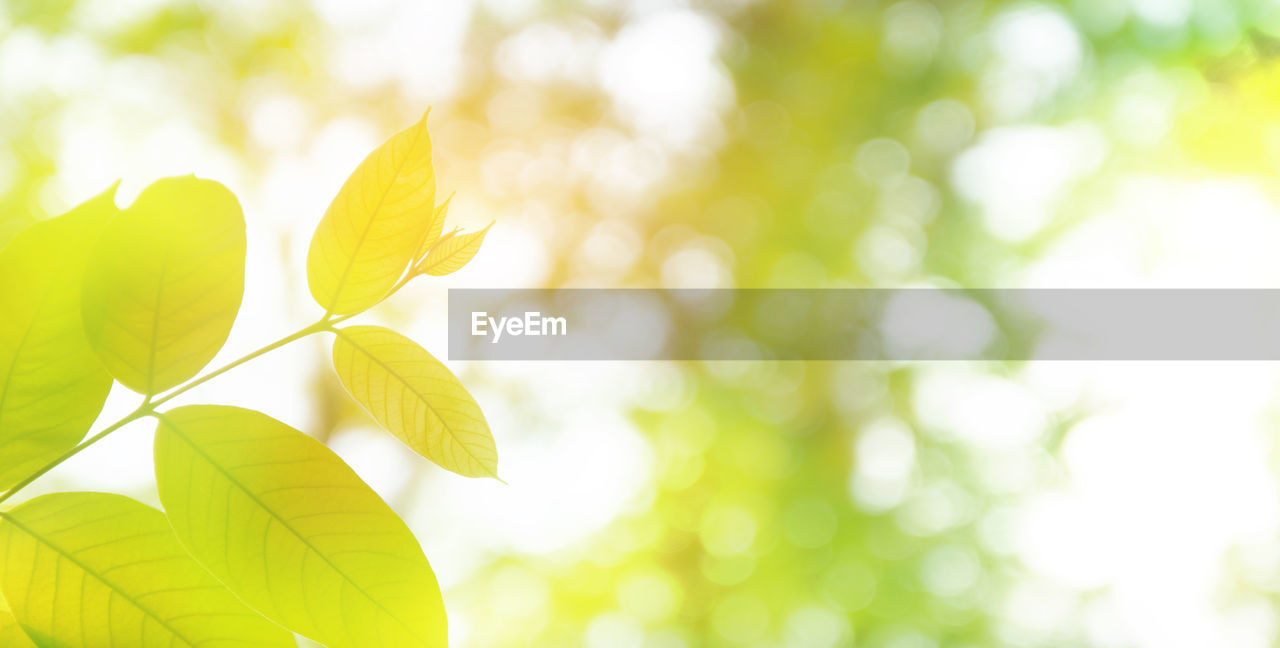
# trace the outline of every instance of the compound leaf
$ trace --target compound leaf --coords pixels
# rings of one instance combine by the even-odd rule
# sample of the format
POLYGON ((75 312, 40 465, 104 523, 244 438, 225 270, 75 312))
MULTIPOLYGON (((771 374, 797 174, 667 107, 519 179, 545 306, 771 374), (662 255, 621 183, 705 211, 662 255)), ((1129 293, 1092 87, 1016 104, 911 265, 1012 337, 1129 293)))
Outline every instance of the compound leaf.
POLYGON ((85 338, 81 321, 81 281, 84 258, 106 222, 116 213, 112 189, 59 217, 29 225, 0 252, 0 488, 6 488, 78 443, 102 408, 112 380, 85 338))
POLYGON ((366 310, 384 298, 404 273, 432 225, 436 184, 431 157, 432 150, 424 116, 420 122, 396 134, 366 157, 344 184, 326 211, 313 236, 307 259, 308 282, 313 297, 329 314, 348 314, 366 310))
POLYGON ((446 644, 446 621, 438 584, 419 544, 398 516, 325 445, 259 412, 226 406, 187 406, 161 415, 155 441, 156 476, 159 493, 174 531, 189 553, 246 603, 274 621, 331 648, 434 647, 446 644))
POLYGON ((415 273, 437 276, 447 275, 460 270, 476 255, 492 223, 483 229, 476 232, 447 235, 438 241, 415 268, 415 273))
POLYGON ((163 179, 147 187, 135 202, 108 223, 89 259, 83 291, 84 326, 89 340, 112 375, 126 386, 142 394, 155 394, 191 378, 214 357, 228 336, 243 297, 245 257, 245 222, 236 196, 219 183, 190 176, 163 179))
POLYGON ((491 432, 477 403, 448 368, 412 340, 385 328, 373 326, 353 326, 338 330, 333 351, 335 369, 347 391, 386 429, 415 451, 448 470, 470 477, 485 476, 497 477, 497 454, 491 432))
POLYGON ((15 618, 37 646, 62 648, 206 646, 254 648, 295 646, 292 635, 248 609, 183 551, 161 512, 126 497, 101 493, 59 493, 42 496, 0 516, 0 586, 15 618))

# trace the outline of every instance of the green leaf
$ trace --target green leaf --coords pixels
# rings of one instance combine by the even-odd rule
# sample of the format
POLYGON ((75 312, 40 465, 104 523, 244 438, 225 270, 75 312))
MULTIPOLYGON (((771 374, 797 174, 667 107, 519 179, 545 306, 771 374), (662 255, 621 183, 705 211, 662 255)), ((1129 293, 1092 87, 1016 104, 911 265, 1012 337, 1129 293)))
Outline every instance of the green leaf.
POLYGON ((36 648, 35 644, 28 637, 17 622, 5 601, 0 597, 0 645, 9 648, 36 648))
POLYGON ((497 453, 489 427, 477 403, 448 368, 412 340, 382 327, 370 326, 353 326, 338 330, 333 350, 335 369, 345 388, 382 426, 415 451, 448 470, 468 477, 497 476, 497 453))
POLYGON ((32 224, 29 220, 22 218, 0 218, 0 250, 19 233, 28 226, 32 224))
POLYGON ((403 275, 432 225, 436 185, 431 156, 432 150, 424 116, 420 122, 396 134, 364 159, 344 184, 322 218, 312 239, 307 262, 308 279, 311 292, 318 304, 331 314, 348 314, 366 310, 383 299, 403 275))
POLYGON ((144 394, 155 394, 191 378, 214 357, 227 338, 244 295, 245 227, 242 211, 234 195, 219 183, 188 176, 160 180, 145 189, 134 203, 109 222, 92 253, 86 270, 83 297, 84 325, 90 341, 113 376, 127 387, 144 394))
POLYGON ((325 445, 284 424, 256 411, 222 406, 187 406, 161 415, 155 441, 156 478, 160 496, 174 531, 189 553, 246 603, 274 621, 331 648, 432 647, 446 645, 446 620, 437 581, 418 543, 399 517, 325 445))
POLYGON ((82 438, 102 408, 112 380, 86 340, 81 322, 81 281, 84 257, 108 219, 116 213, 112 189, 59 217, 28 226, 0 252, 0 456, 0 488, 7 488, 76 444, 82 438))
POLYGON ((443 226, 447 216, 448 208, 453 196, 451 195, 445 202, 435 208, 434 212, 425 236, 420 244, 417 252, 414 256, 414 260, 420 260, 424 258, 432 247, 440 238, 443 230, 443 226))
POLYGON ((292 635, 248 609, 183 551, 161 512, 126 497, 101 493, 57 493, 38 498, 0 516, 0 585, 16 619, 38 646, 59 648, 207 646, 255 648, 266 646, 295 646, 292 635))
POLYGON ((485 236, 493 223, 476 232, 446 236, 437 242, 415 268, 415 274, 424 274, 438 276, 450 274, 459 270, 467 264, 478 252, 485 236))

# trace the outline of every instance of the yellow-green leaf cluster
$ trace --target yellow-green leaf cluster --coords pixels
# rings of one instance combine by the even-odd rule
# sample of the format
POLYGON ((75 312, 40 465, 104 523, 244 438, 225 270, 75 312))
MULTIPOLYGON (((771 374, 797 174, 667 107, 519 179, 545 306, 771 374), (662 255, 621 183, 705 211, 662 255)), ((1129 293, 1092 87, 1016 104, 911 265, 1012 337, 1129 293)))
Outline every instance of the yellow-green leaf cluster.
POLYGON ((255 647, 294 646, 292 631, 334 648, 445 647, 448 627, 437 581, 416 539, 398 516, 325 445, 261 413, 230 407, 198 405, 160 412, 161 405, 233 367, 313 332, 336 331, 334 359, 344 385, 381 424, 418 452, 460 475, 496 477, 497 457, 489 427, 473 398, 445 366, 406 337, 372 326, 333 329, 336 323, 365 310, 418 274, 448 274, 473 258, 487 230, 441 236, 450 201, 435 207, 435 180, 425 118, 370 154, 339 192, 317 229, 308 259, 309 288, 326 313, 319 321, 203 376, 195 377, 225 343, 244 296, 245 220, 235 195, 218 183, 189 176, 163 179, 146 188, 129 208, 117 210, 112 190, 57 219, 26 226, 0 250, 0 484, 0 503, 55 465, 129 422, 151 415, 159 421, 155 436, 156 484, 165 513, 120 496, 90 493, 47 494, 0 515, 0 648, 131 646, 255 647), (136 410, 77 446, 105 401, 113 379, 146 396, 136 410))
MULTIPOLYGON (((350 177, 329 208, 313 236, 308 258, 308 278, 312 294, 329 315, 351 315, 370 308, 416 275, 446 275, 461 269, 476 255, 489 228, 461 234, 456 230, 442 235, 451 197, 434 208, 435 182, 424 115, 424 120, 396 135, 365 159, 350 177)), ((447 469, 465 476, 496 476, 497 457, 491 433, 475 401, 448 369, 418 345, 386 329, 354 327, 339 331, 334 348, 335 367, 348 391, 386 428, 414 450, 447 469)))

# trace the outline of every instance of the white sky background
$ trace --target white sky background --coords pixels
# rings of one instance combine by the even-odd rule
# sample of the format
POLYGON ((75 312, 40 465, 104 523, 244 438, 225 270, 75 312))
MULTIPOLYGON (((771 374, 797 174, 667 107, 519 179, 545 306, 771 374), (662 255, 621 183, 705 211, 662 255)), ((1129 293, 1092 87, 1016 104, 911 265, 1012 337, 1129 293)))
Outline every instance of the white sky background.
MULTIPOLYGON (((1280 621, 1266 600, 1280 572, 1280 521, 1272 444, 1280 373, 1270 363, 1034 363, 1009 376, 982 365, 920 365, 914 400, 922 430, 889 419, 863 430, 849 496, 866 508, 893 510, 912 499, 913 433, 955 440, 991 458, 993 492, 1024 494, 998 523, 1009 531, 1003 546, 1025 565, 1030 576, 999 602, 1010 645, 1068 636, 1099 646, 1271 646, 1280 621), (1040 445, 1054 416, 1084 406, 1095 413, 1067 431, 1060 472, 1045 481, 1040 445), (1231 564, 1250 588, 1238 587, 1231 564)), ((249 222, 248 286, 237 326, 214 367, 308 323, 318 315, 301 278, 311 229, 348 172, 390 133, 357 111, 317 115, 306 100, 265 84, 243 104, 242 115, 266 156, 260 178, 211 137, 213 116, 174 91, 187 71, 144 58, 108 59, 85 38, 70 33, 53 38, 7 23, 0 9, 0 108, 49 91, 70 101, 47 136, 59 170, 41 202, 53 214, 122 178, 121 205, 157 177, 190 173, 223 181, 242 199, 249 222)), ((492 55, 510 77, 598 85, 611 97, 617 124, 567 136, 563 147, 532 151, 499 137, 458 190, 450 215, 462 226, 499 221, 476 260, 454 278, 411 287, 397 298, 411 318, 388 312, 372 314, 433 350, 443 350, 445 286, 534 286, 545 278, 552 257, 571 253, 582 272, 606 282, 639 260, 641 241, 626 216, 595 224, 584 250, 560 250, 554 236, 560 215, 545 188, 566 181, 592 187, 603 203, 636 204, 670 175, 683 156, 707 154, 722 140, 720 116, 733 104, 732 82, 715 58, 724 30, 716 21, 672 3, 635 3, 625 27, 612 36, 581 22, 533 22, 506 39, 492 55), (512 209, 511 192, 533 195, 512 209)), ((421 483, 410 479, 426 463, 368 425, 340 431, 332 445, 376 490, 391 499, 414 487, 419 505, 405 513, 447 589, 496 552, 545 553, 571 546, 631 507, 644 507, 652 486, 652 451, 624 415, 637 402, 661 408, 679 403, 682 388, 661 365, 514 364, 454 368, 471 384, 497 436, 504 485, 452 476, 430 467, 421 483)), ((1141 146, 1163 138, 1180 96, 1156 75, 1136 80, 1109 119, 1044 127, 1018 121, 1087 68, 1089 53, 1075 29, 1057 10, 1029 3, 1008 10, 987 33, 992 64, 981 97, 1001 126, 973 134, 973 117, 957 102, 932 105, 919 119, 927 140, 951 137, 963 149, 952 168, 953 189, 975 205, 991 234, 1010 243, 1029 239, 1059 216, 1062 203, 1117 145, 1141 146)), ((1277 287, 1280 282, 1280 212, 1255 179, 1188 174, 1116 176, 1096 198, 1100 207, 1034 262, 1008 269, 1004 285, 1030 287, 1277 287)), ((347 89, 392 82, 418 104, 445 103, 466 80, 462 45, 474 13, 470 3, 316 1, 315 7, 336 43, 323 71, 347 89)), ((180 399, 254 407, 301 429, 313 428, 306 377, 329 364, 328 340, 309 339, 256 361, 180 399)), ((125 491, 153 504, 149 422, 134 424, 61 467, 26 495, 67 488, 125 491)), ((851 253, 872 277, 920 280, 919 218, 897 207, 851 253)), ((732 285, 732 257, 716 242, 692 237, 673 247, 662 274, 663 285, 732 285)), ((888 66, 915 66, 935 53, 934 17, 923 3, 903 2, 886 20, 887 33, 902 35, 883 51, 888 66)), ((910 154, 902 143, 871 141, 855 161, 879 179, 888 202, 909 176, 910 154)), ((87 29, 136 20, 164 1, 90 3, 81 19, 87 29)), ((240 30, 272 20, 271 4, 246 1, 207 4, 240 30)), ((496 130, 520 131, 526 96, 498 96, 488 108, 496 130)), ((1131 11, 1155 21, 1176 20, 1181 4, 1133 0, 1131 11)), ((941 589, 965 587, 964 557, 935 564, 941 589)), ((101 420, 113 420, 134 407, 132 395, 118 388, 101 420)), ((528 2, 485 2, 516 23, 529 14, 528 2)), ((455 639, 467 634, 467 610, 450 609, 455 639)), ((9 180, 13 162, 0 150, 0 187, 9 180)), ((441 110, 432 127, 447 128, 448 112, 441 110)))

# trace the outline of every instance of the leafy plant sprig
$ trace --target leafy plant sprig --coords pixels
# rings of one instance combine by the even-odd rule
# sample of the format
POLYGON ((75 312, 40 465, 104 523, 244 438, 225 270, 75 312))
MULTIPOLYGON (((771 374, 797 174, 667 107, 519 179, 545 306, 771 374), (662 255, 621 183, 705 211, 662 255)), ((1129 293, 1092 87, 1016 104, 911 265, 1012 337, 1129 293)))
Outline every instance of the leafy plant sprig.
POLYGON ((149 416, 157 421, 154 452, 156 482, 163 512, 117 494, 57 492, 0 512, 0 516, 0 644, 7 646, 294 646, 293 632, 331 647, 446 646, 446 618, 437 581, 417 541, 397 515, 340 458, 318 441, 260 412, 223 405, 162 406, 188 391, 266 353, 318 332, 334 333, 333 363, 344 388, 388 431, 430 461, 461 475, 497 477, 497 456, 491 432, 477 403, 447 367, 410 339, 383 327, 338 325, 378 304, 417 276, 455 273, 475 256, 487 231, 442 234, 449 201, 435 206, 436 183, 425 116, 370 153, 343 185, 316 228, 307 259, 308 288, 324 313, 317 321, 210 372, 198 375, 227 340, 242 301, 245 275, 245 222, 238 199, 219 183, 190 176, 158 180, 125 209, 115 207, 114 187, 60 217, 30 225, 0 250, 0 484, 2 504, 53 468, 129 423, 149 416), (85 439, 115 380, 143 396, 141 405, 85 439))

